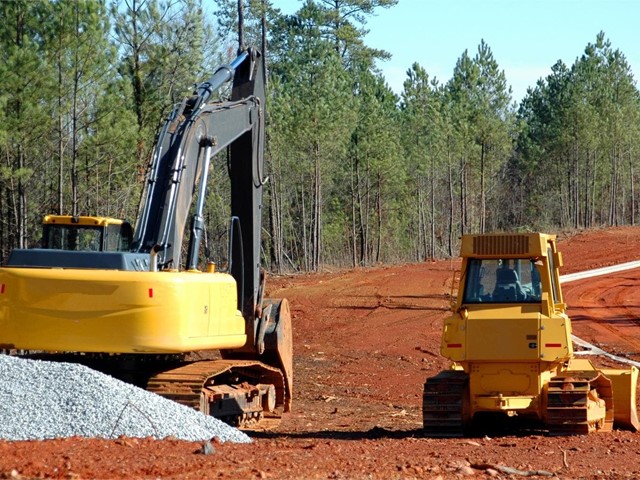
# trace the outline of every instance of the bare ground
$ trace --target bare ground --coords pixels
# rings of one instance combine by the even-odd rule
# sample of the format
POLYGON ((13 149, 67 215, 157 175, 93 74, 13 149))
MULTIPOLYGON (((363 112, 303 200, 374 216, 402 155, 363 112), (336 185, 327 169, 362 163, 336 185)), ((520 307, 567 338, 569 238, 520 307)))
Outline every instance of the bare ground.
MULTIPOLYGON (((458 261, 435 262, 271 278, 270 297, 288 297, 292 307, 294 336, 295 374, 294 411, 275 432, 256 434, 251 445, 214 444, 214 454, 202 454, 202 444, 172 440, 131 439, 105 440, 73 438, 46 441, 0 442, 0 478, 176 478, 185 479, 218 478, 328 479, 459 478, 547 478, 640 478, 640 433, 621 431, 577 437, 547 437, 540 430, 512 431, 500 426, 466 439, 431 439, 420 436, 422 382, 448 365, 439 355, 440 327, 448 311, 452 277, 458 261)), ((640 268, 612 275, 566 284, 564 292, 576 335, 613 353, 640 361, 640 268)), ((560 239, 565 261, 564 274, 638 259, 640 247, 640 228, 621 228, 574 233, 560 239)), ((611 360, 597 358, 599 365, 616 366, 611 360)))

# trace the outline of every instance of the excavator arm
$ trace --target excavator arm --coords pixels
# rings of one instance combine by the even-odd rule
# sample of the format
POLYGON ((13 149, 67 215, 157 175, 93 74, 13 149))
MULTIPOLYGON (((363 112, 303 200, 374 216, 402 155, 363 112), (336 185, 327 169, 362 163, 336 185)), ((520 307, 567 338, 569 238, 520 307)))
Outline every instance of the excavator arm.
POLYGON ((234 231, 230 262, 232 273, 239 287, 239 304, 245 315, 253 315, 260 285, 260 265, 261 221, 264 161, 264 69, 261 53, 250 49, 238 56, 231 64, 220 67, 209 80, 199 85, 192 96, 184 100, 169 117, 161 131, 149 170, 144 199, 135 231, 132 250, 141 253, 157 252, 159 269, 182 269, 182 247, 192 200, 197 195, 197 204, 190 223, 189 246, 184 264, 188 270, 196 270, 199 261, 198 254, 204 227, 202 212, 206 195, 207 176, 211 158, 229 146, 229 169, 231 180, 231 213, 234 220, 234 231), (233 84, 230 101, 209 102, 214 93, 231 80, 233 84))
POLYGON ((189 224, 189 244, 184 265, 187 270, 196 270, 198 265, 200 245, 204 229, 203 209, 206 196, 208 171, 211 157, 229 147, 229 172, 231 184, 231 212, 229 269, 238 286, 238 308, 252 325, 262 310, 261 290, 263 282, 260 269, 260 255, 262 220, 262 196, 264 181, 264 112, 265 102, 264 65, 261 54, 252 48, 241 53, 231 64, 220 67, 209 80, 198 85, 193 95, 176 108, 161 130, 149 170, 143 203, 135 231, 133 250, 139 253, 157 252, 159 269, 182 269, 182 247, 192 201, 197 198, 196 207, 189 224), (227 101, 211 102, 213 95, 228 82, 232 82, 231 99, 227 101))
POLYGON ((225 148, 229 148, 228 168, 230 177, 231 211, 229 254, 229 270, 237 285, 237 308, 241 311, 246 323, 247 343, 241 348, 222 350, 223 359, 254 360, 257 354, 265 362, 282 370, 289 395, 285 410, 290 409, 290 394, 292 387, 292 352, 289 308, 286 300, 264 300, 265 275, 260 266, 264 164, 265 79, 263 58, 259 52, 250 48, 238 56, 231 64, 219 68, 209 80, 199 85, 192 96, 183 101, 166 122, 160 134, 149 171, 144 204, 137 224, 133 250, 137 252, 157 252, 159 269, 180 269, 183 242, 192 201, 195 195, 197 201, 189 226, 189 241, 185 264, 187 271, 197 271, 201 239, 205 228, 203 213, 210 159, 225 148), (209 102, 214 93, 232 80, 230 101, 209 102))

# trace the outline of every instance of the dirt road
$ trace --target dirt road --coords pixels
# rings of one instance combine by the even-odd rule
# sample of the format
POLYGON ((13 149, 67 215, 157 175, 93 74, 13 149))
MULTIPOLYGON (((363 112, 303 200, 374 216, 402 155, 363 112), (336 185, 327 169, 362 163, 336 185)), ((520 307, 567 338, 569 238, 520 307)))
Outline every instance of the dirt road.
MULTIPOLYGON (((123 439, 118 440, 70 439, 36 442, 0 442, 0 478, 272 478, 276 479, 365 478, 459 478, 463 477, 542 478, 547 474, 561 478, 640 478, 640 434, 621 431, 582 437, 547 437, 537 431, 516 435, 499 431, 466 439, 432 439, 420 437, 420 408, 423 380, 447 366, 439 355, 440 327, 448 309, 452 275, 458 261, 439 262, 271 278, 270 297, 288 297, 292 306, 294 335, 295 379, 294 411, 276 432, 256 435, 252 445, 216 445, 214 454, 202 455, 200 444, 173 440, 123 439)), ((640 361, 640 269, 569 283, 563 288, 576 335, 607 350, 640 361)), ((572 235, 561 239, 565 263, 563 274, 639 259, 640 255, 640 228, 620 228, 572 235)), ((599 365, 615 365, 610 360, 597 358, 599 365)))

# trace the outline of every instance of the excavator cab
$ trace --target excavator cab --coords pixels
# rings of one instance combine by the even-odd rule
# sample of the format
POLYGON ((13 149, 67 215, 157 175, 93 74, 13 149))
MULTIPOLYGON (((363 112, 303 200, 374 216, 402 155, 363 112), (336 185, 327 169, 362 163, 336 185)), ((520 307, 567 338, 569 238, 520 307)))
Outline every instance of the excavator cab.
POLYGON ((130 251, 133 233, 131 223, 122 220, 106 217, 82 216, 46 215, 43 220, 42 248, 75 251, 130 251))

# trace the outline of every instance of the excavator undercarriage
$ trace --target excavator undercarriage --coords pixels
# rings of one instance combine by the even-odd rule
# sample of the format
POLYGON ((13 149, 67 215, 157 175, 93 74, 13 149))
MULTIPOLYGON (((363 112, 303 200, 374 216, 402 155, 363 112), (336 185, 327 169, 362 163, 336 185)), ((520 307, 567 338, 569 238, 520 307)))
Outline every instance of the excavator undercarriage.
POLYGON ((277 369, 258 362, 225 360, 211 360, 192 363, 156 374, 149 379, 147 389, 159 395, 216 417, 234 426, 248 428, 260 424, 261 428, 268 428, 263 419, 270 418, 269 427, 275 427, 283 410, 285 389, 283 373, 277 369), (276 411, 277 404, 280 412, 276 411))

